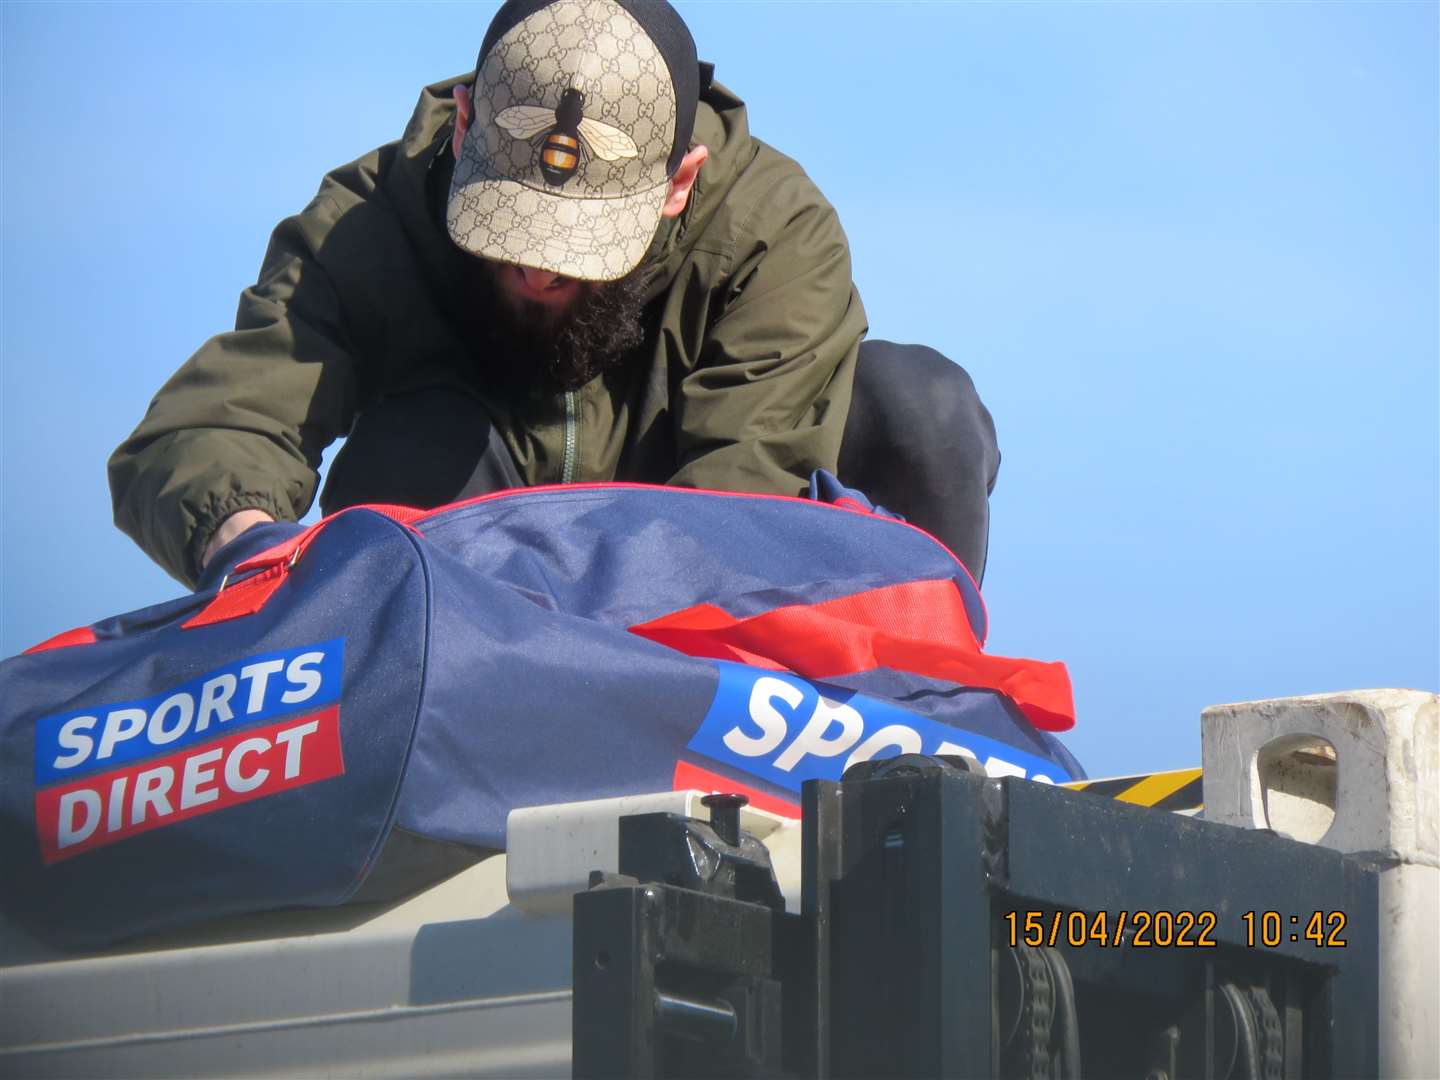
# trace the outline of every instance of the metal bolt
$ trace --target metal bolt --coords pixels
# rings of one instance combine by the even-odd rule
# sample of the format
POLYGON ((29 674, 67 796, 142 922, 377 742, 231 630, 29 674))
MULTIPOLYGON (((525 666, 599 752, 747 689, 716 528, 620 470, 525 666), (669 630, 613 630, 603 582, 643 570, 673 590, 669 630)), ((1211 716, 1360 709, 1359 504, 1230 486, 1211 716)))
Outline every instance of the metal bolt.
POLYGON ((710 811, 710 824, 722 841, 732 846, 738 845, 740 836, 739 816, 741 808, 749 803, 748 796, 736 793, 715 793, 703 797, 701 801, 710 811))

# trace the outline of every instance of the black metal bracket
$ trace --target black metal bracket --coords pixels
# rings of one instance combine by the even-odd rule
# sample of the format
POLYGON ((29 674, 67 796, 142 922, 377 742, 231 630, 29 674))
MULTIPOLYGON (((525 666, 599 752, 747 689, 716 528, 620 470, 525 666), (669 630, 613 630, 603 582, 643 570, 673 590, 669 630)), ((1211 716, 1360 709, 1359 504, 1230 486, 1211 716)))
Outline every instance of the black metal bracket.
POLYGON ((1135 1076, 1151 1080, 1373 1076, 1378 1068, 1378 919, 1376 871, 1356 859, 1263 832, 1236 829, 1025 781, 986 779, 945 762, 911 758, 888 767, 872 765, 863 779, 807 782, 803 794, 803 902, 798 916, 781 911, 748 837, 686 820, 622 822, 622 874, 575 898, 574 1076, 1021 1077, 1135 1076), (1337 911, 1345 913, 1345 946, 1322 946, 1291 930, 1290 917, 1337 911), (1244 913, 1277 912, 1285 931, 1266 945, 1244 913), (1188 946, 1174 942, 1173 926, 1182 911, 1198 918, 1206 933, 1191 925, 1188 946), (1126 933, 1115 933, 1122 911, 1130 921, 1126 933))

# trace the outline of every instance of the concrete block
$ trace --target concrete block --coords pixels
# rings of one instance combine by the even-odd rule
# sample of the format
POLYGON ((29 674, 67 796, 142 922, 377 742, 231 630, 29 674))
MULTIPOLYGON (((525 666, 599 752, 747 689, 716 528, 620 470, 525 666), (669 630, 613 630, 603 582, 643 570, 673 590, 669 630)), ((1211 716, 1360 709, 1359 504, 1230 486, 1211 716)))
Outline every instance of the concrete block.
POLYGON ((1202 713, 1205 818, 1242 827, 1269 828, 1294 838, 1366 858, 1379 867, 1380 1076, 1432 1080, 1440 1075, 1440 736, 1437 732, 1440 704, 1437 694, 1405 690, 1368 690, 1215 706, 1202 713))
POLYGON ((1213 706, 1201 714, 1206 819, 1245 827, 1265 828, 1347 853, 1366 853, 1379 860, 1440 867, 1440 701, 1434 693, 1406 690, 1366 690, 1213 706))

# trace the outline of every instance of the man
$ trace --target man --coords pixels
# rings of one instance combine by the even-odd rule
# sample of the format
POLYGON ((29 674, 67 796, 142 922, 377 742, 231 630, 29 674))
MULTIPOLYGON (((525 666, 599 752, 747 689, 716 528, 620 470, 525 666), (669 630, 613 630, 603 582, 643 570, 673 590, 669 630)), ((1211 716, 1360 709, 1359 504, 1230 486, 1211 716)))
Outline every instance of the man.
POLYGON ((173 575, 192 586, 226 546, 259 523, 299 519, 313 502, 322 450, 347 435, 319 500, 325 513, 364 501, 426 506, 524 484, 619 480, 793 495, 804 493, 813 470, 824 467, 945 540, 980 578, 988 529, 987 495, 999 463, 990 420, 963 371, 931 350, 868 341, 845 238, 833 210, 794 162, 749 136, 743 103, 710 78, 679 15, 660 0, 508 0, 488 27, 473 76, 427 87, 402 139, 328 175, 308 208, 277 226, 256 284, 242 295, 235 330, 208 341, 160 391, 143 421, 109 461, 117 524, 173 575))

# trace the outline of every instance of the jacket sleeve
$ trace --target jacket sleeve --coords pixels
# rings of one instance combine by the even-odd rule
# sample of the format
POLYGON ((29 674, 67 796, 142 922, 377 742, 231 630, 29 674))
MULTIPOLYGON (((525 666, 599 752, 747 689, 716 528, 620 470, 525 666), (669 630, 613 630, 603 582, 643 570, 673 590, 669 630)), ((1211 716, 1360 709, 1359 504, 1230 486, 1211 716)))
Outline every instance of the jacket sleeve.
POLYGON ((675 405, 676 439, 679 467, 668 483, 681 486, 795 495, 805 491, 814 468, 835 470, 843 427, 848 414, 858 346, 866 328, 865 312, 852 281, 848 243, 835 213, 805 175, 795 168, 760 199, 750 214, 719 311, 701 347, 696 367, 681 382, 675 405))
POLYGON ((235 329, 212 338, 163 386, 135 431, 111 456, 108 468, 116 524, 170 574, 192 587, 199 574, 198 559, 220 522, 239 509, 258 508, 281 520, 298 520, 313 502, 322 450, 349 429, 356 403, 357 357, 347 338, 344 302, 323 257, 326 239, 340 217, 362 202, 372 189, 378 160, 375 154, 327 175, 316 197, 303 212, 282 222, 274 232, 256 283, 241 294, 235 329))

